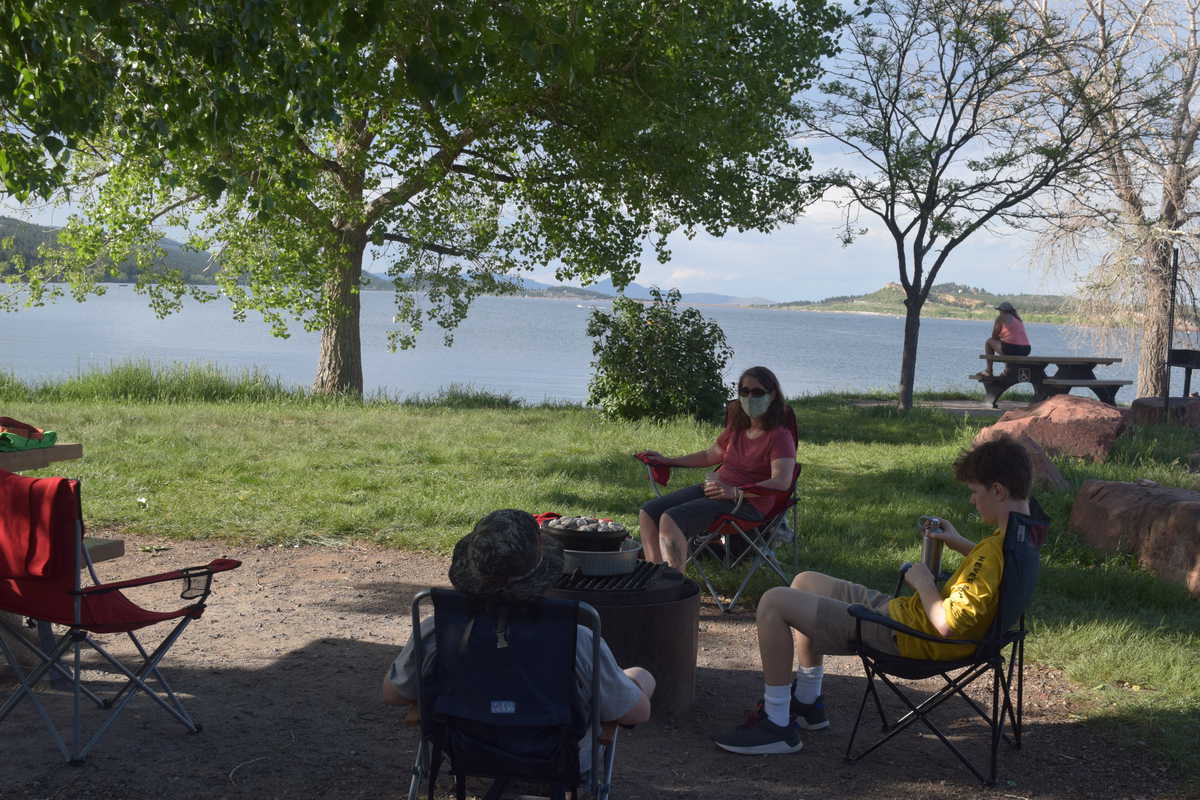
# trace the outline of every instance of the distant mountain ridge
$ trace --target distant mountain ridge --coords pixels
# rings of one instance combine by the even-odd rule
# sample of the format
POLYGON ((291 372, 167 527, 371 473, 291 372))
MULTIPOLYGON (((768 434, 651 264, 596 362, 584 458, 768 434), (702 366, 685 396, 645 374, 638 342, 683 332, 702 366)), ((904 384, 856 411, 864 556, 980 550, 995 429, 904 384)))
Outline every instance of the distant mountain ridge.
MULTIPOLYGON (((55 244, 59 228, 34 224, 10 217, 0 216, 0 242, 10 238, 12 246, 0 249, 0 275, 12 272, 13 268, 5 263, 10 254, 18 254, 28 263, 38 263, 38 246, 55 244)), ((208 253, 190 250, 185 245, 165 237, 157 243, 165 252, 161 264, 167 269, 179 269, 189 284, 214 284, 211 259, 208 253)), ((514 281, 526 295, 593 300, 610 299, 619 293, 609 278, 587 287, 577 287, 545 283, 517 276, 514 281)), ((765 304, 772 301, 762 298, 740 298, 720 293, 683 293, 682 302, 702 304, 765 304)), ((104 282, 131 283, 137 280, 137 270, 129 263, 118 268, 117 275, 104 278, 104 282)), ((388 276, 364 271, 368 289, 390 289, 394 285, 388 276)), ((649 288, 632 282, 624 291, 625 296, 637 299, 650 299, 649 288)))
MULTIPOLYGON (((1007 299, 1023 314, 1035 321, 1059 322, 1065 319, 1068 296, 1032 294, 998 295, 977 287, 953 283, 941 283, 932 288, 922 314, 929 317, 992 318, 997 303, 1007 299)), ((898 283, 890 283, 870 294, 829 297, 818 301, 800 300, 778 303, 759 297, 741 297, 709 292, 685 292, 680 295, 683 303, 751 306, 785 310, 834 311, 904 315, 904 290, 898 283)), ((638 300, 647 300, 651 297, 649 288, 636 282, 631 283, 620 293, 608 277, 584 287, 545 283, 518 276, 512 279, 523 295, 591 300, 611 299, 619 294, 638 300)), ((0 215, 0 242, 8 241, 9 247, 0 247, 0 275, 11 273, 14 269, 6 263, 11 254, 18 254, 27 261, 36 263, 38 246, 55 243, 59 228, 34 224, 0 215)), ((190 284, 213 284, 210 254, 188 249, 185 245, 165 237, 158 242, 165 252, 161 265, 168 269, 179 269, 190 284)), ((117 276, 105 278, 107 282, 133 283, 138 274, 130 263, 119 266, 117 276)), ((386 275, 364 272, 369 289, 390 289, 393 283, 386 275)))
MULTIPOLYGON (((521 277, 518 281, 527 288, 528 293, 543 292, 549 294, 582 292, 588 295, 611 298, 621 294, 628 298, 648 301, 651 297, 650 288, 632 281, 622 291, 617 289, 610 278, 605 278, 582 288, 566 286, 558 284, 547 284, 521 277)), ((741 297, 709 292, 681 292, 681 301, 685 303, 706 304, 757 305, 770 304, 770 300, 759 297, 741 297)))

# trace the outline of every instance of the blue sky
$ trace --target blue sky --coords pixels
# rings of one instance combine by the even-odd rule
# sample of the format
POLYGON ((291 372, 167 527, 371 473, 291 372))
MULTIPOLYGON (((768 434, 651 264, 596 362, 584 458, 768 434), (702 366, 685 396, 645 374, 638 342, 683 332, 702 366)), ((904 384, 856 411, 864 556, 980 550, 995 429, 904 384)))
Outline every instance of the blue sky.
MULTIPOLYGON (((671 238, 672 260, 660 265, 650 250, 645 251, 639 284, 678 288, 686 292, 713 292, 736 296, 761 296, 777 302, 798 299, 816 300, 836 295, 869 293, 899 278, 893 239, 864 215, 859 222, 872 230, 845 248, 837 238, 842 212, 826 201, 811 208, 807 214, 795 223, 768 234, 735 232, 718 239, 700 233, 690 241, 680 234, 671 238)), ((1006 234, 980 231, 951 254, 936 280, 981 287, 997 293, 1071 293, 1072 278, 1058 274, 1046 275, 1042 265, 1032 263, 1032 236, 1015 230, 1006 234)), ((552 271, 546 270, 533 273, 537 280, 553 280, 552 271)))

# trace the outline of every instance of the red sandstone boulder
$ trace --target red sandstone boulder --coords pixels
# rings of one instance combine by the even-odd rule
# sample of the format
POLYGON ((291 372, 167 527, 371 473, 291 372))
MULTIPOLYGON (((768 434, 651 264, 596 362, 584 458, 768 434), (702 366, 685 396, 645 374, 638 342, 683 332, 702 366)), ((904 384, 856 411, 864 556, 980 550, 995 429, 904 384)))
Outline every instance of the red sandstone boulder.
MULTIPOLYGON (((1050 459, 1044 448, 1026 434, 1013 437, 1026 451, 1029 456, 1033 469, 1033 477, 1035 485, 1040 484, 1056 490, 1061 490, 1069 488, 1069 484, 1056 466, 1050 459)), ((982 429, 976 436, 972 445, 977 445, 1006 434, 1005 430, 995 425, 982 429)))
POLYGON ((1075 500, 1069 524, 1088 544, 1103 550, 1134 554, 1142 565, 1163 579, 1184 585, 1192 595, 1200 597, 1200 492, 1152 485, 1094 480, 1084 482, 1075 500))
POLYGON ((1088 458, 1098 462, 1105 460, 1116 439, 1126 429, 1126 416, 1120 410, 1096 400, 1063 394, 1055 396, 1027 407, 1006 412, 998 422, 980 432, 996 430, 1016 438, 1027 436, 1052 453, 1088 458))

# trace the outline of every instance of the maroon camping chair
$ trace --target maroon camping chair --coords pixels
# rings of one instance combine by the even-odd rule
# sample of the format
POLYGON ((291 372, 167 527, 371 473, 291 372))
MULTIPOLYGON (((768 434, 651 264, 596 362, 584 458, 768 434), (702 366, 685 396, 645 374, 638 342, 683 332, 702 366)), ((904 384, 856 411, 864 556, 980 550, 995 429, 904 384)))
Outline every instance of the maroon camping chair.
POLYGON ((193 733, 201 730, 157 668, 161 660, 190 623, 203 615, 214 574, 241 566, 239 560, 215 559, 210 564, 111 583, 101 583, 84 546, 79 482, 62 478, 27 478, 0 470, 0 609, 34 621, 67 627, 51 648, 39 647, 3 618, 0 622, 12 636, 12 645, 0 636, 0 648, 19 682, 0 707, 1 723, 24 698, 30 700, 67 762, 79 763, 106 733, 135 694, 143 692, 193 733), (73 695, 70 748, 34 689, 42 679, 56 676, 69 680, 73 695), (181 579, 181 598, 190 603, 173 611, 150 611, 127 599, 122 589, 181 579), (117 693, 104 698, 82 683, 81 649, 86 645, 96 652, 126 679, 117 693), (126 633, 140 655, 141 664, 130 669, 109 652, 92 634, 126 633), (89 740, 82 741, 81 702, 83 697, 107 712, 89 740), (174 627, 150 653, 133 631, 171 621, 174 627), (12 648, 25 647, 37 658, 37 665, 28 673, 12 648), (92 583, 83 587, 80 575, 86 568, 92 583), (60 660, 70 652, 72 658, 66 666, 60 660), (147 683, 151 678, 159 685, 158 691, 147 683))
MULTIPOLYGON (((779 559, 779 551, 788 544, 792 545, 792 563, 796 562, 797 501, 796 490, 802 467, 797 461, 789 489, 773 491, 755 488, 755 494, 771 498, 772 506, 758 519, 752 518, 742 509, 742 500, 729 513, 718 516, 707 530, 689 537, 689 555, 686 565, 694 565, 710 594, 722 612, 729 612, 735 606, 754 575, 763 567, 770 568, 786 584, 791 580, 779 559), (751 566, 728 603, 723 601, 704 566, 704 556, 712 556, 727 571, 737 566, 747 557, 751 557, 751 566)), ((658 497, 671 478, 671 467, 655 463, 645 454, 634 454, 645 465, 651 486, 658 497)), ((785 421, 798 445, 798 426, 793 408, 788 405, 785 421)), ((735 401, 726 408, 726 425, 734 406, 735 401)))

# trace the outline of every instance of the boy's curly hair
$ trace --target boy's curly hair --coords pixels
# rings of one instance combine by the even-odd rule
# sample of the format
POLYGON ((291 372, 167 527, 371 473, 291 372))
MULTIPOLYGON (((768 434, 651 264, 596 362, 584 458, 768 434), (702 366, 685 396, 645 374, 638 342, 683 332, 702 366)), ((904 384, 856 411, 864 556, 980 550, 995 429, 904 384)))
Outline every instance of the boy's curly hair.
POLYGON ((998 482, 1007 488, 1011 496, 1016 499, 1028 499, 1032 481, 1032 464, 1026 451, 1013 437, 1002 435, 991 440, 984 442, 961 453, 954 463, 954 475, 957 480, 964 483, 975 483, 986 487, 998 482))

